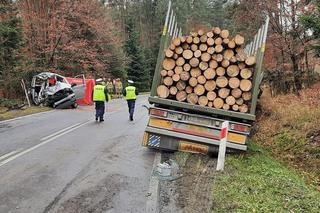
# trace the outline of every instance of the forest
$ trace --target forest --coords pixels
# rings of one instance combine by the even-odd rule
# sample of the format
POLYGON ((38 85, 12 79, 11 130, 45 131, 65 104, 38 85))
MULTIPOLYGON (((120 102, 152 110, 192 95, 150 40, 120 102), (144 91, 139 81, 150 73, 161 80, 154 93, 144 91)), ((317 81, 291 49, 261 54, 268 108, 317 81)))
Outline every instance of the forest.
MULTIPOLYGON (((73 76, 84 73, 87 78, 121 78, 124 82, 127 78, 133 80, 140 91, 149 91, 159 49, 159 43, 169 0, 0 0, 0 97, 11 98, 18 98, 23 95, 19 80, 24 79, 28 82, 34 74, 46 71, 58 73, 67 76, 73 76)), ((271 87, 274 93, 295 92, 310 85, 317 79, 315 69, 319 63, 318 57, 320 52, 320 0, 268 0, 264 1, 252 0, 171 0, 175 9, 178 22, 182 30, 182 34, 187 34, 191 31, 201 29, 207 30, 217 26, 228 29, 231 34, 241 33, 249 42, 267 16, 271 17, 270 22, 264 64, 265 75, 264 82, 271 87)))

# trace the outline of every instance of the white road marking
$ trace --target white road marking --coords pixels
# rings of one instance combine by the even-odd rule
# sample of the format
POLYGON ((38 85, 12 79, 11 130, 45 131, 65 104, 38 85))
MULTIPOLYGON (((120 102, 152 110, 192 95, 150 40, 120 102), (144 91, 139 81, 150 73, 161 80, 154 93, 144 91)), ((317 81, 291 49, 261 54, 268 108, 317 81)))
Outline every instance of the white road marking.
POLYGON ((76 126, 80 125, 81 123, 82 122, 78 123, 74 125, 68 127, 58 131, 47 136, 42 138, 41 141, 47 140, 48 139, 61 133, 70 129, 74 128, 76 126))
POLYGON ((23 155, 28 153, 50 142, 62 136, 79 128, 89 123, 89 122, 93 122, 90 120, 87 121, 73 128, 63 132, 44 141, 41 143, 28 149, 21 152, 1 162, 0 163, 0 167, 14 160, 19 157, 23 156, 23 155))
POLYGON ((0 156, 0 162, 3 158, 4 159, 8 157, 17 153, 18 151, 19 150, 14 150, 16 151, 13 151, 4 155, 0 156))

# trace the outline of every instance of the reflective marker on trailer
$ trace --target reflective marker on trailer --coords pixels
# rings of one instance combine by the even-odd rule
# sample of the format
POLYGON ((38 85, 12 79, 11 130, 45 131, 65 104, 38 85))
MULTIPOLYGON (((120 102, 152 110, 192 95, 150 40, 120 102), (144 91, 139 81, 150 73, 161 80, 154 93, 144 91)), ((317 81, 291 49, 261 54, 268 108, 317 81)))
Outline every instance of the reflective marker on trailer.
POLYGON ((227 137, 228 131, 229 121, 224 121, 222 124, 222 128, 220 137, 220 141, 218 157, 217 167, 216 170, 219 171, 223 171, 224 167, 225 158, 226 150, 227 137))

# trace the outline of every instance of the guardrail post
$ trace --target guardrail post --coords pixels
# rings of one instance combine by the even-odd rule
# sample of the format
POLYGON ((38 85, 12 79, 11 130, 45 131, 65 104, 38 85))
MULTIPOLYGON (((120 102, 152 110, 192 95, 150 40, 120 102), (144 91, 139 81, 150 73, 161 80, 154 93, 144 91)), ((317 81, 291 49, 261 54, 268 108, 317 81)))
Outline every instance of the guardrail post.
POLYGON ((226 153, 226 149, 227 137, 228 133, 229 121, 225 121, 222 123, 222 127, 220 137, 220 141, 218 157, 217 166, 216 170, 219 171, 223 171, 224 169, 225 157, 226 153))

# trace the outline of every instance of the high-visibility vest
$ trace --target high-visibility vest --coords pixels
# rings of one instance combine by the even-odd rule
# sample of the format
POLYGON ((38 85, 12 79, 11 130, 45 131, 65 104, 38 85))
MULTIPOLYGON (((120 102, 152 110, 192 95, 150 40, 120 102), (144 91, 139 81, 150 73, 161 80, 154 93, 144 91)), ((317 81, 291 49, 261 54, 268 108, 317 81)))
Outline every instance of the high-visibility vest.
POLYGON ((105 90, 105 86, 101 85, 96 85, 94 86, 93 97, 93 101, 106 101, 106 98, 104 90, 105 90))
POLYGON ((126 94, 126 100, 135 100, 136 98, 136 88, 133 86, 129 86, 125 88, 126 94))

